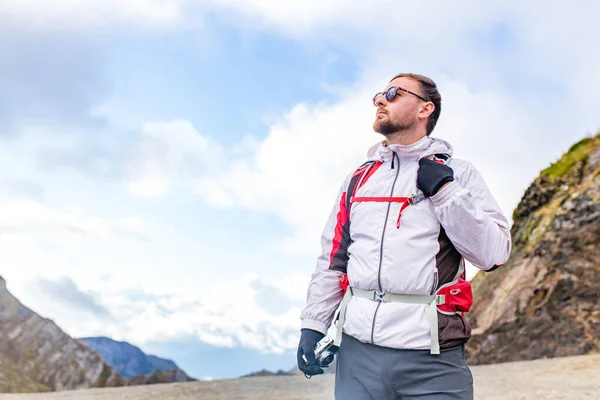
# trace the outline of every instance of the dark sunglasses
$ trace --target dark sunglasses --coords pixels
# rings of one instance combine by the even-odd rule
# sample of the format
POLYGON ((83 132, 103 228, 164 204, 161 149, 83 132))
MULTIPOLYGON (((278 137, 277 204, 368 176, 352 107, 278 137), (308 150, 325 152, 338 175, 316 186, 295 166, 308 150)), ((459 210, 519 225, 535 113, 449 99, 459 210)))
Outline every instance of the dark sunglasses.
POLYGON ((386 98, 388 102, 392 101, 397 95, 399 90, 400 91, 405 92, 411 94, 424 101, 426 102, 429 100, 427 100, 421 96, 413 92, 406 89, 400 87, 392 86, 385 92, 378 92, 373 98, 373 104, 377 107, 376 103, 379 98, 385 94, 386 98))

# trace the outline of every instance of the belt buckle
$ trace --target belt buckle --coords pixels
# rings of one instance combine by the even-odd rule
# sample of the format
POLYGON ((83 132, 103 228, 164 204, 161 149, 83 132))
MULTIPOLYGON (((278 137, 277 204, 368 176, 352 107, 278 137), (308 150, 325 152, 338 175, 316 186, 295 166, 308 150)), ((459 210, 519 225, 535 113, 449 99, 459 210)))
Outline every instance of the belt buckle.
POLYGON ((387 302, 384 297, 385 296, 385 292, 381 291, 374 291, 373 294, 373 300, 379 302, 387 302))

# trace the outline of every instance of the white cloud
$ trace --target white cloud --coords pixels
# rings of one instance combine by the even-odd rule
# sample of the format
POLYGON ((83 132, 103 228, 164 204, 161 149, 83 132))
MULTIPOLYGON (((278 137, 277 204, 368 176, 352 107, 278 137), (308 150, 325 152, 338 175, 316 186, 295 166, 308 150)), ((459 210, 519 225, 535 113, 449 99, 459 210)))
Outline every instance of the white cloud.
MULTIPOLYGON (((295 347, 300 324, 298 307, 292 307, 284 313, 271 314, 260 306, 256 294, 251 288, 258 277, 246 274, 231 282, 215 283, 212 289, 192 294, 173 293, 169 294, 110 289, 110 283, 97 282, 93 289, 93 306, 106 312, 111 318, 100 318, 78 304, 69 305, 64 299, 56 296, 56 290, 40 293, 42 289, 63 286, 66 280, 73 289, 67 294, 76 293, 78 298, 86 298, 91 303, 91 290, 86 285, 76 284, 73 280, 59 276, 43 285, 37 284, 40 279, 17 281, 7 279, 8 286, 21 300, 26 299, 36 303, 34 309, 44 317, 50 316, 64 330, 73 337, 103 335, 141 345, 151 341, 172 341, 193 337, 208 344, 220 347, 233 347, 239 345, 266 353, 282 353, 295 347)), ((274 287, 285 288, 290 282, 271 282, 274 287)), ((287 293, 281 290, 282 299, 287 293)), ((25 306, 32 306, 25 301, 25 306)))
POLYGON ((230 208, 234 206, 234 202, 227 192, 227 191, 222 188, 220 184, 209 178, 204 177, 192 180, 187 185, 193 193, 202 196, 209 205, 219 207, 230 208))
POLYGON ((206 3, 211 3, 217 7, 222 7, 245 17, 256 18, 278 28, 289 30, 305 32, 312 27, 338 20, 348 16, 355 15, 359 10, 363 12, 368 10, 367 2, 357 1, 351 4, 340 0, 328 0, 320 1, 316 0, 279 2, 267 0, 261 0, 249 2, 241 0, 210 0, 206 3))
POLYGON ((170 178, 162 165, 157 164, 153 164, 151 160, 146 160, 143 164, 141 173, 127 184, 130 193, 139 197, 158 197, 164 194, 169 190, 170 178))
POLYGON ((102 219, 85 215, 81 210, 76 208, 66 211, 59 211, 51 209, 44 205, 34 201, 22 199, 17 201, 11 201, 0 203, 0 229, 6 233, 17 232, 37 232, 46 231, 55 232, 60 230, 75 233, 97 235, 106 235, 109 230, 108 224, 102 219))
POLYGON ((124 217, 113 222, 104 219, 89 215, 79 207, 71 207, 65 210, 53 209, 37 201, 25 198, 0 201, 0 234, 4 236, 13 235, 38 235, 47 234, 52 236, 59 234, 91 235, 99 238, 107 237, 116 233, 148 233, 147 223, 139 216, 124 217))
POLYGON ((143 138, 138 150, 129 166, 130 179, 127 186, 131 194, 141 197, 158 197, 166 194, 172 186, 190 180, 199 175, 205 174, 209 168, 214 168, 220 157, 221 150, 219 146, 215 144, 195 130, 188 121, 174 120, 167 122, 151 122, 144 124, 142 131, 143 138))
POLYGON ((143 28, 172 26, 181 20, 184 2, 183 0, 132 0, 124 2, 116 0, 54 0, 50 2, 41 2, 34 0, 0 0, 0 15, 14 23, 18 23, 22 26, 37 29, 63 30, 72 28, 86 30, 92 28, 106 28, 118 26, 135 26, 143 28))
POLYGON ((116 226, 121 230, 126 231, 137 233, 144 234, 149 232, 149 228, 147 223, 143 218, 136 216, 132 216, 134 217, 129 217, 121 218, 116 222, 116 226))
POLYGON ((488 20, 495 17, 503 8, 508 8, 501 2, 489 2, 485 4, 475 1, 456 3, 435 0, 424 3, 399 2, 391 0, 359 0, 351 2, 339 0, 292 0, 284 2, 260 0, 250 2, 243 0, 203 0, 199 2, 209 4, 215 7, 225 9, 230 13, 239 17, 238 23, 242 26, 250 25, 254 28, 274 29, 279 32, 301 38, 309 37, 320 38, 323 33, 327 31, 327 39, 339 40, 349 44, 345 39, 345 34, 356 38, 355 34, 372 39, 385 41, 387 45, 392 37, 383 36, 394 33, 394 38, 400 38, 408 34, 413 35, 434 37, 446 31, 454 32, 465 29, 475 24, 483 24, 482 15, 488 20), (437 23, 427 23, 434 20, 437 23))

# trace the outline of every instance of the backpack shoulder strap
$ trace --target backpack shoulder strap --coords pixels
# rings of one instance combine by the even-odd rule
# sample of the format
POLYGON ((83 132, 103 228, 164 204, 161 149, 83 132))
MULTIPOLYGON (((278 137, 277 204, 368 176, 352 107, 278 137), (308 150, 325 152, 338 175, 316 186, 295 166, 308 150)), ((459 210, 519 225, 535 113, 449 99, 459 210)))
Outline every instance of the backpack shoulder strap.
POLYGON ((367 174, 369 170, 377 161, 367 161, 357 168, 352 177, 349 184, 346 194, 346 211, 348 215, 348 221, 349 219, 351 203, 352 196, 353 196, 363 177, 367 174))

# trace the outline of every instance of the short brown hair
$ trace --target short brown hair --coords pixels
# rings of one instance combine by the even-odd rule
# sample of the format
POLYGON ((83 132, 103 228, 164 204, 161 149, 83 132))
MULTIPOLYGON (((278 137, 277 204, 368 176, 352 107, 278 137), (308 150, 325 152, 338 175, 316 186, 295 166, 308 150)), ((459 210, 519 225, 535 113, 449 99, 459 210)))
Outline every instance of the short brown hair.
POLYGON ((423 97, 434 104, 434 110, 429 117, 427 127, 427 135, 430 135, 437 123, 441 112, 441 96, 434 81, 426 76, 410 73, 400 73, 390 80, 390 82, 397 78, 404 77, 412 79, 419 82, 421 89, 424 93, 423 97))

